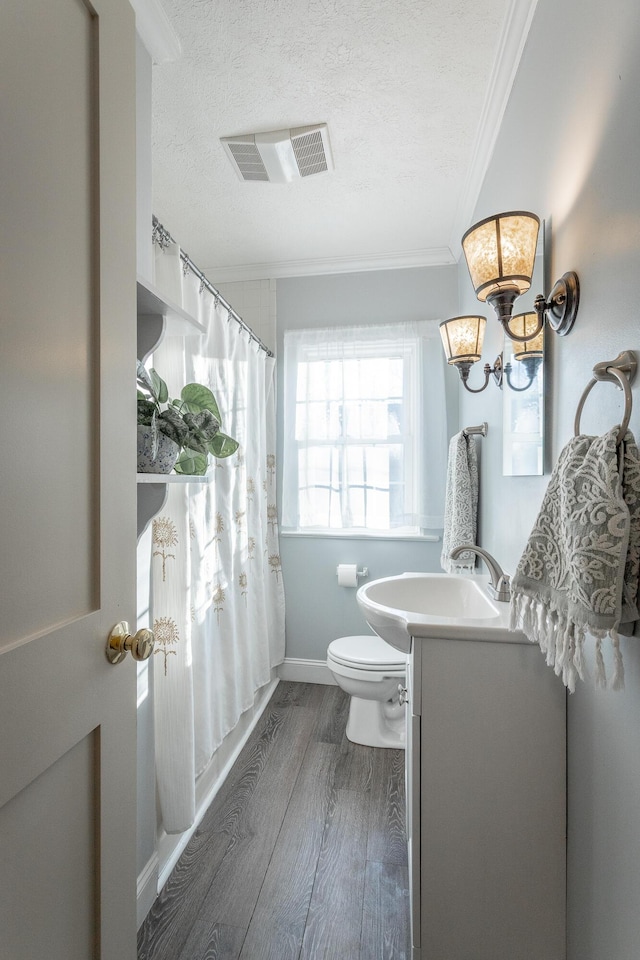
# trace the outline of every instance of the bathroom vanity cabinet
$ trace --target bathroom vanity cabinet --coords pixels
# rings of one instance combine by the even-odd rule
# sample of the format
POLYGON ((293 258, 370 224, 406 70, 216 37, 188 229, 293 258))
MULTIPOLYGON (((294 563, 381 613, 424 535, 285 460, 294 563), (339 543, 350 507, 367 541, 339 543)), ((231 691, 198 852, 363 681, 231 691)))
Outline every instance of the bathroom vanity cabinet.
POLYGON ((407 827, 410 866, 413 960, 563 960, 565 955, 566 801, 566 693, 563 685, 546 663, 539 649, 520 635, 509 634, 510 641, 413 639, 408 660, 407 775, 407 827))

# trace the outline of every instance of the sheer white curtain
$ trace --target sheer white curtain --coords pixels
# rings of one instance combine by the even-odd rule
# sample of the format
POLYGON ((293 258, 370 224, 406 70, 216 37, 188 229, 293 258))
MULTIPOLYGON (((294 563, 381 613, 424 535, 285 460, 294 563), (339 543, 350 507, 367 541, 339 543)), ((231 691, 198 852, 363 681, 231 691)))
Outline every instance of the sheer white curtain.
POLYGON ((154 628, 157 640, 154 677, 157 776, 163 826, 168 833, 184 831, 192 824, 195 812, 195 783, 220 743, 254 701, 254 693, 270 680, 271 669, 284 659, 284 597, 279 554, 275 487, 275 363, 238 325, 193 275, 172 272, 171 259, 180 264, 171 251, 160 256, 170 291, 179 283, 182 305, 206 325, 207 336, 165 339, 153 356, 153 365, 168 383, 170 396, 178 396, 183 384, 194 381, 208 385, 216 397, 222 416, 222 429, 241 443, 238 452, 228 459, 215 461, 213 482, 207 484, 169 485, 169 498, 153 525, 152 587, 154 628))
POLYGON ((283 528, 294 530, 359 529, 390 534, 414 533, 442 528, 446 471, 447 431, 442 352, 436 320, 285 331, 285 392, 284 415, 283 528))

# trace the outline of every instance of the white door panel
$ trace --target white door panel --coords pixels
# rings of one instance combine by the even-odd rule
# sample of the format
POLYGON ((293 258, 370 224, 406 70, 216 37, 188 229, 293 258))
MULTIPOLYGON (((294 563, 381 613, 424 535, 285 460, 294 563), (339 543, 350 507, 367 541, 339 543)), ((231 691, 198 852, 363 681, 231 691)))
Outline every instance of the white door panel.
POLYGON ((32 34, 29 16, 2 11, 2 245, 2 397, 15 427, 7 453, 0 465, 3 501, 12 505, 4 517, 2 583, 10 602, 4 605, 0 624, 0 645, 5 646, 95 609, 95 547, 90 532, 98 480, 97 471, 83 461, 83 449, 95 418, 97 397, 92 396, 90 367, 95 346, 92 336, 96 323, 91 262, 97 211, 92 200, 93 131, 95 98, 93 94, 93 18, 81 2, 57 0, 40 13, 32 34), (77 472, 70 474, 72 462, 77 458, 77 472))
POLYGON ((4 869, 0 881, 0 929, 2 933, 1 955, 8 958, 49 957, 52 942, 68 960, 86 960, 93 955, 97 922, 95 878, 97 864, 93 836, 93 827, 97 813, 95 790, 96 736, 91 734, 54 763, 34 781, 0 809, 0 834, 3 838, 3 865, 10 865, 10 870, 4 869), (69 845, 68 836, 74 836, 73 845, 69 845))

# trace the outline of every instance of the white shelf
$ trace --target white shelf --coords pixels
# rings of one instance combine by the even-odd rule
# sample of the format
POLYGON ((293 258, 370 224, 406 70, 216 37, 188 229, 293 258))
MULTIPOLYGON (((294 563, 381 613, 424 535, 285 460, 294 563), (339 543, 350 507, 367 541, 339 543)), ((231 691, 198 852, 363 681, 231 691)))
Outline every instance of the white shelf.
POLYGON ((137 473, 136 478, 138 483, 142 484, 173 483, 210 483, 213 479, 215 469, 215 465, 208 467, 207 472, 203 475, 186 475, 174 473, 166 474, 144 473, 137 473))
POLYGON ((206 333, 206 327, 181 307, 169 300, 158 290, 144 278, 138 277, 137 286, 137 357, 144 363, 167 335, 183 337, 194 335, 202 335, 206 333))
MULTIPOLYGON (((167 335, 178 336, 203 335, 207 328, 181 307, 167 298, 147 280, 139 276, 137 282, 137 356, 143 363, 167 335)), ((159 474, 139 473, 135 476, 139 486, 137 530, 139 538, 155 515, 162 509, 168 494, 167 484, 207 484, 212 482, 215 468, 213 463, 204 475, 159 474)))
POLYGON ((162 316, 165 320, 165 333, 169 335, 189 335, 206 333, 206 327, 181 307, 167 298, 147 280, 139 276, 137 282, 137 310, 138 316, 162 316))

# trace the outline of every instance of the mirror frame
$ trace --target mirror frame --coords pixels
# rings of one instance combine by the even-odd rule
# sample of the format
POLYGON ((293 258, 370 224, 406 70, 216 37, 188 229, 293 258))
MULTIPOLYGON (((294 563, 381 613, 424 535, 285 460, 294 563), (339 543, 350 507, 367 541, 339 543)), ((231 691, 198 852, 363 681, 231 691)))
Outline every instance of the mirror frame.
MULTIPOLYGON (((503 476, 543 476, 545 469, 545 368, 547 361, 547 335, 544 331, 544 355, 532 379, 520 362, 512 360, 515 345, 505 334, 503 348, 503 362, 505 373, 502 386, 503 392, 503 476)), ((545 224, 542 220, 533 276, 530 290, 517 300, 517 314, 532 311, 536 295, 546 291, 544 245, 545 224)))

